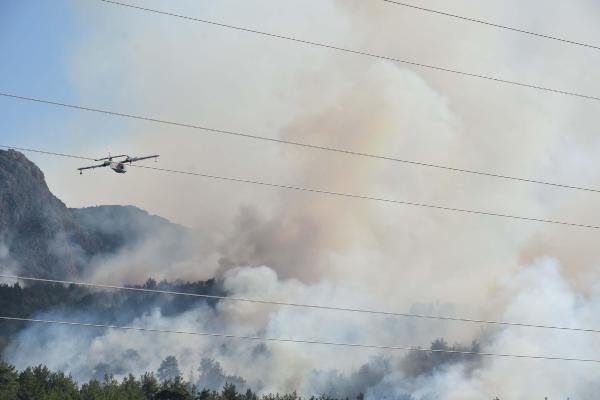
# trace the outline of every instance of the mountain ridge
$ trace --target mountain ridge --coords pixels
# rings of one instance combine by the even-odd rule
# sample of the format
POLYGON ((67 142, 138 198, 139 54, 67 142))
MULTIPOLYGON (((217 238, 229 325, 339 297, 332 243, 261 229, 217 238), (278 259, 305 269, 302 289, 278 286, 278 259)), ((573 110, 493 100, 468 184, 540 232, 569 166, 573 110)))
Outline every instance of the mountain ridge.
POLYGON ((43 172, 23 154, 14 150, 0 150, 0 268, 40 277, 60 279, 79 277, 85 272, 89 260, 95 257, 114 254, 125 246, 133 246, 158 231, 171 233, 175 235, 185 235, 186 228, 172 223, 162 217, 151 215, 145 211, 133 206, 108 205, 80 208, 69 208, 48 189, 43 172))

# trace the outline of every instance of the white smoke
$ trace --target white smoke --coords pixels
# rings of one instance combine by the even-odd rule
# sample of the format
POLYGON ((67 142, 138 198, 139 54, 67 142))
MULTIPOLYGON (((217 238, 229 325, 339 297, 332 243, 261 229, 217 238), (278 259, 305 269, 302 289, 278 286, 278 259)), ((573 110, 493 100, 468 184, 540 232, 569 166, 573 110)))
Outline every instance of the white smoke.
MULTIPOLYGON (((473 371, 463 363, 442 365, 430 375, 407 377, 399 366, 405 354, 292 343, 265 343, 250 341, 122 331, 97 332, 67 327, 34 326, 24 331, 6 353, 19 368, 37 362, 68 371, 80 379, 90 379, 97 365, 108 364, 117 375, 132 372, 139 374, 149 369, 156 370, 162 359, 171 354, 176 356, 183 371, 196 370, 204 359, 216 359, 228 374, 242 376, 251 387, 267 391, 299 391, 303 393, 330 392, 349 395, 363 390, 369 398, 375 399, 387 392, 387 396, 412 394, 413 398, 474 399, 496 395, 502 398, 525 398, 530 395, 559 397, 588 398, 598 387, 596 365, 572 362, 572 368, 563 361, 487 358, 473 371), (567 367, 572 373, 560 373, 567 367)), ((203 306, 173 317, 164 317, 158 309, 133 321, 132 325, 162 329, 212 332, 372 344, 404 345, 425 347, 442 333, 450 331, 448 324, 330 312, 229 302, 220 302, 215 309, 203 306)), ((588 297, 579 296, 565 280, 555 260, 546 259, 528 267, 502 285, 503 298, 508 302, 502 318, 508 321, 539 321, 571 327, 599 326, 600 292, 588 297)), ((483 352, 545 356, 590 358, 594 351, 600 351, 600 338, 588 333, 561 332, 531 328, 509 327, 487 331, 481 338, 483 352)), ((279 280, 273 270, 263 267, 237 269, 226 273, 225 285, 233 295, 272 298, 288 301, 333 304, 333 300, 350 302, 358 295, 368 299, 369 295, 342 286, 325 283, 306 285, 294 280, 279 280)), ((45 318, 66 317, 46 313, 45 318)), ((381 302, 374 302, 374 306, 382 307, 381 302)))
MULTIPOLYGON (((0 267, 4 275, 18 275, 20 270, 20 266, 18 262, 13 259, 10 255, 9 246, 6 241, 4 235, 0 234, 0 267)), ((0 277, 0 284, 4 284, 11 285, 17 283, 18 281, 14 279, 10 278, 0 277)))

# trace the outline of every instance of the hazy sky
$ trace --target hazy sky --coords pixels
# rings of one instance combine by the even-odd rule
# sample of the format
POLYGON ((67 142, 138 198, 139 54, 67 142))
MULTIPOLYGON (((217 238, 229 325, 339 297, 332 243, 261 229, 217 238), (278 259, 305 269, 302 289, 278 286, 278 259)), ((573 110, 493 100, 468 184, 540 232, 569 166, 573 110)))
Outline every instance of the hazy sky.
MULTIPOLYGON (((596 134, 596 102, 494 83, 311 47, 120 7, 94 0, 45 2, 2 1, 0 41, 4 57, 0 67, 3 91, 218 128, 334 146, 422 161, 597 188, 600 139, 596 134)), ((594 210, 594 194, 505 181, 303 149, 1 98, 2 142, 88 156, 161 153, 157 166, 459 207, 594 224, 600 221, 594 210)), ((75 171, 80 161, 28 154, 45 171, 51 189, 71 207, 105 204, 133 204, 189 226, 199 227, 222 240, 243 228, 243 209, 251 209, 267 221, 272 219, 297 235, 287 239, 264 227, 265 247, 279 240, 312 240, 344 257, 364 249, 364 239, 381 252, 397 240, 386 225, 412 227, 412 234, 428 228, 420 242, 436 244, 452 232, 467 243, 478 241, 493 254, 489 262, 500 265, 508 259, 530 261, 552 242, 540 238, 558 231, 553 226, 338 199, 135 169, 122 176, 103 169, 80 176, 75 171), (385 227, 370 226, 377 217, 385 227), (483 233, 476 236, 464 223, 483 233), (296 224, 310 226, 305 233, 296 224)), ((378 0, 228 1, 143 2, 169 11, 483 74, 591 94, 600 93, 595 65, 600 52, 392 6, 378 0)), ((597 5, 582 1, 548 7, 547 2, 508 2, 488 4, 466 1, 453 3, 453 11, 587 42, 595 37, 597 5), (544 19, 536 12, 544 5, 544 19)), ((568 241, 576 234, 589 239, 588 232, 566 228, 568 241)), ((242 253, 247 244, 233 240, 228 243, 242 253)), ((476 257, 461 250, 463 262, 472 263, 476 257)), ((428 7, 449 7, 443 2, 431 2, 428 7)), ((572 249, 578 259, 589 252, 572 249)), ((429 256, 415 253, 420 263, 429 256)))
MULTIPOLYGON (((1 5, 0 44, 4 58, 0 66, 1 90, 23 94, 223 128, 276 136, 294 119, 339 102, 339 92, 352 87, 364 69, 382 62, 144 13, 94 1, 28 1, 4 0, 1 5)), ((261 1, 143 2, 168 10, 367 50, 433 64, 594 94, 597 52, 479 26, 372 1, 261 1)), ((162 153, 161 166, 174 166, 249 177, 280 178, 291 184, 284 157, 297 155, 337 160, 338 156, 237 139, 206 137, 205 133, 135 122, 2 98, 0 111, 3 143, 95 156, 111 153, 162 153)), ((554 148, 571 145, 583 131, 593 128, 575 110, 592 117, 595 104, 586 101, 457 77, 450 74, 413 70, 442 95, 460 130, 481 136, 453 162, 458 166, 485 169, 530 177, 586 184, 580 171, 574 175, 562 163, 554 148), (528 168, 508 161, 516 147, 527 147, 532 135, 547 136, 538 129, 563 130, 564 143, 533 143, 528 168), (532 121, 509 116, 504 97, 528 115, 547 116, 547 127, 530 126, 532 121), (571 113, 576 116, 566 122, 555 110, 571 113), (522 134, 506 134, 505 129, 522 130, 522 134), (502 118, 505 127, 495 123, 502 118)), ((584 1, 550 6, 545 2, 507 2, 491 4, 469 1, 444 2, 428 1, 426 5, 584 41, 594 39, 596 5, 584 1), (539 7, 544 8, 544 18, 539 18, 539 7)), ((172 199, 159 201, 160 191, 150 190, 150 200, 134 176, 116 177, 103 171, 81 179, 72 173, 78 162, 29 154, 45 171, 53 190, 72 207, 101 203, 135 203, 183 222, 172 199)), ((411 151, 401 148, 393 155, 437 163, 448 142, 433 136, 411 151)), ((200 193, 224 189, 212 199, 250 190, 253 196, 265 189, 225 188, 205 181, 185 179, 183 186, 201 187, 200 193)), ((158 178, 166 193, 180 189, 179 178, 159 177, 144 171, 144 185, 158 178)), ((585 167, 587 155, 577 142, 575 154, 565 156, 585 167)), ((389 164, 385 168, 417 170, 389 164)), ((447 177, 460 185, 464 177, 447 177)), ((313 142, 323 143, 322 135, 314 135, 313 142)), ((366 105, 376 107, 377 101, 373 96, 366 105)))

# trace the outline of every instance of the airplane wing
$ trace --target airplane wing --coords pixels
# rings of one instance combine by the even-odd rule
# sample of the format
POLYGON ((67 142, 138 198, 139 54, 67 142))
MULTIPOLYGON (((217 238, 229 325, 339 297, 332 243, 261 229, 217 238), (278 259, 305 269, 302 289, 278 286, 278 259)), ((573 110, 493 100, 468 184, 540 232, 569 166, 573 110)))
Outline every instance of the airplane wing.
POLYGON ((129 162, 129 163, 138 161, 148 159, 154 158, 158 158, 160 156, 158 155, 150 155, 152 156, 148 156, 138 157, 129 158, 124 162, 129 162))
POLYGON ((101 167, 105 167, 109 164, 103 163, 101 164, 95 165, 84 167, 77 168, 80 172, 84 170, 97 168, 101 167))
POLYGON ((111 156, 97 159, 93 160, 96 161, 111 160, 117 158, 128 157, 128 155, 113 155, 115 156, 111 156))

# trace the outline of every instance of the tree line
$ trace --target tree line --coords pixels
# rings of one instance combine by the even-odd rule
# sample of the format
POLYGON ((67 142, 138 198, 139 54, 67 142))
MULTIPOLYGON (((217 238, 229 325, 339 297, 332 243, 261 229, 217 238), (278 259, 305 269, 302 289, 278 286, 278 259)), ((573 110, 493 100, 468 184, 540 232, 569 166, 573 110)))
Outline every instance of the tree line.
MULTIPOLYGON (((43 365, 27 368, 22 371, 17 371, 15 367, 0 360, 0 399, 5 400, 303 400, 296 393, 282 394, 268 394, 258 395, 250 389, 239 391, 235 384, 227 383, 219 390, 200 388, 178 376, 161 380, 153 373, 145 373, 138 379, 130 374, 119 381, 111 375, 106 375, 103 381, 93 379, 80 385, 70 376, 60 371, 52 371, 43 365)), ((317 397, 311 397, 305 400, 339 400, 324 394, 317 397)), ((364 400, 364 394, 358 394, 355 400, 364 400)))
MULTIPOLYGON (((21 317, 30 317, 44 311, 50 310, 61 311, 67 314, 76 310, 82 315, 90 315, 90 320, 84 322, 96 322, 106 320, 118 324, 127 324, 136 317, 145 313, 156 307, 160 307, 162 314, 166 316, 176 315, 198 306, 199 302, 213 306, 217 300, 180 296, 155 295, 151 293, 122 291, 100 291, 77 285, 49 284, 33 284, 25 286, 15 282, 15 284, 0 284, 0 308, 5 315, 21 317)), ((131 287, 136 288, 155 289, 197 294, 216 295, 225 295, 220 282, 212 279, 206 281, 188 282, 170 282, 164 281, 158 282, 152 279, 148 279, 145 284, 131 287)), ((9 322, 5 321, 0 323, 0 353, 17 333, 26 326, 26 323, 15 321, 9 322)))
MULTIPOLYGON (((0 359, 0 400, 7 400, 303 400, 296 392, 285 394, 265 394, 259 395, 248 388, 247 382, 241 376, 225 374, 218 361, 211 359, 202 359, 198 368, 199 378, 184 379, 175 356, 169 355, 161 363, 156 372, 146 372, 138 378, 129 373, 119 380, 115 378, 109 365, 98 365, 95 369, 102 373, 80 385, 70 376, 61 371, 52 371, 44 365, 40 365, 19 371, 12 365, 0 359)), ((441 365, 447 363, 476 361, 465 359, 466 355, 429 352, 414 351, 410 352, 404 360, 407 364, 400 367, 408 378, 431 374, 441 365)), ((480 345, 474 343, 469 347, 451 346, 441 339, 431 343, 431 349, 449 349, 472 350, 480 345)), ((305 400, 339 400, 330 394, 322 394, 317 397, 310 397, 305 400)), ((365 388, 355 387, 357 393, 352 399, 363 400, 364 396, 362 392, 365 388)), ((400 398, 404 400, 413 400, 411 396, 407 394, 400 398)))

